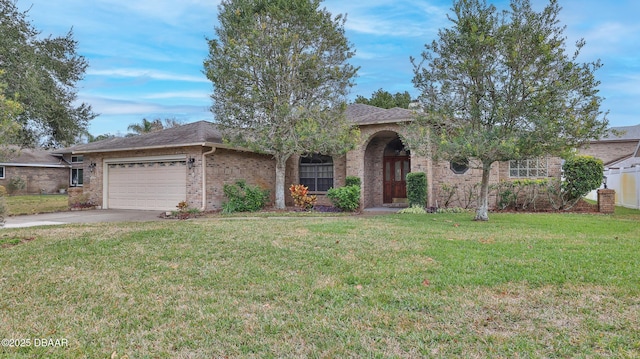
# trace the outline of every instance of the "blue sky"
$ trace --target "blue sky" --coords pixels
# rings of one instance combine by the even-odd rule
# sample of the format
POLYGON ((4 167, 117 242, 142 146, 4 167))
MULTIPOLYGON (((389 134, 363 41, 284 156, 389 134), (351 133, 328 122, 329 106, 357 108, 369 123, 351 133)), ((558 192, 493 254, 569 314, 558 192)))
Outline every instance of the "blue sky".
MULTIPOLYGON (((23 10, 29 9, 29 20, 46 35, 63 35, 72 28, 81 54, 87 58, 89 65, 85 78, 79 85, 79 99, 92 105, 99 116, 90 123, 90 132, 95 135, 106 133, 125 134, 129 124, 140 122, 142 118, 175 118, 183 121, 214 120, 209 110, 212 85, 202 72, 202 64, 208 53, 206 37, 214 37, 219 0, 18 0, 18 7, 23 10)), ((346 32, 357 53, 351 62, 360 68, 350 99, 358 95, 368 96, 381 87, 391 93, 409 91, 414 97, 418 95, 411 82, 413 74, 409 56, 419 57, 425 44, 435 39, 438 29, 451 26, 446 17, 451 7, 451 0, 325 0, 322 5, 334 14, 347 14, 346 32)), ((565 34, 571 47, 577 39, 584 38, 587 43, 579 59, 583 62, 601 59, 604 65, 595 75, 601 82, 600 93, 605 99, 602 109, 610 111, 608 117, 612 127, 640 124, 640 23, 637 19, 640 3, 636 0, 560 0, 561 10, 560 21, 567 26, 565 34)), ((540 10, 548 2, 540 0, 531 0, 535 9, 540 10)), ((509 4, 504 0, 489 1, 501 9, 509 4)))

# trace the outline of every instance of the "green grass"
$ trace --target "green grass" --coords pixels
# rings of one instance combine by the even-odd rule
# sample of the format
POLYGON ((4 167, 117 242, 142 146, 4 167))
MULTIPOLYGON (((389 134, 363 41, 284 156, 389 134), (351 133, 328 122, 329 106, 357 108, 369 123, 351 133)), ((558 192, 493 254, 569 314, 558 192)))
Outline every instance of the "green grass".
POLYGON ((62 348, 0 348, 0 357, 112 358, 310 357, 327 358, 348 357, 640 357, 640 308, 639 213, 628 213, 618 216, 559 214, 492 214, 490 223, 472 222, 469 214, 395 215, 380 217, 217 219, 126 224, 99 224, 2 230, 0 238, 12 243, 0 248, 0 338, 38 338, 67 339, 69 344, 62 348))
POLYGON ((16 215, 33 214, 55 212, 68 210, 68 195, 17 195, 15 196, 6 196, 5 199, 8 211, 8 215, 16 215))

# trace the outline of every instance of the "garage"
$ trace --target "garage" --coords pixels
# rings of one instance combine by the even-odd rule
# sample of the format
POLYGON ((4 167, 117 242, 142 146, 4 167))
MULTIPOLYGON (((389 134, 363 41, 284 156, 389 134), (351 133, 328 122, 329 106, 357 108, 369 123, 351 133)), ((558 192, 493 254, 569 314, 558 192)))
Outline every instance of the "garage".
POLYGON ((180 159, 171 158, 139 160, 135 161, 111 160, 105 164, 105 180, 107 208, 124 209, 157 210, 166 211, 175 210, 178 203, 186 199, 186 161, 184 157, 180 159))

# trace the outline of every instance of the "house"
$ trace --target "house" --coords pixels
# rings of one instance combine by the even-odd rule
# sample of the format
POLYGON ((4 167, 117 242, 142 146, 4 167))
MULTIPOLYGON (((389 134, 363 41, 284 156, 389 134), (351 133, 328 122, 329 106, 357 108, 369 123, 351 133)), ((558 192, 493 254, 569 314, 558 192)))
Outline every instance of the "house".
POLYGON ((78 170, 75 165, 66 161, 59 155, 46 150, 25 148, 18 151, 16 156, 8 159, 0 163, 0 185, 10 190, 10 183, 17 180, 24 184, 24 188, 16 192, 19 194, 31 194, 54 193, 73 185, 82 185, 82 169, 78 170), (76 179, 74 184, 72 178, 76 179))
MULTIPOLYGON (((186 200, 190 207, 206 210, 220 209, 224 200, 223 185, 242 179, 271 190, 272 202, 275 185, 275 162, 271 156, 233 147, 225 144, 214 123, 202 121, 134 137, 114 138, 64 149, 56 152, 67 161, 82 156, 83 189, 92 202, 105 208, 173 210, 180 201, 186 200)), ((362 187, 361 204, 363 208, 406 204, 406 173, 419 171, 427 173, 429 205, 442 204, 445 199, 449 205, 461 205, 474 199, 460 195, 453 197, 449 188, 456 187, 461 193, 476 186, 482 176, 479 170, 448 162, 434 162, 429 158, 413 154, 404 147, 401 137, 406 129, 404 124, 412 119, 414 112, 401 108, 384 109, 362 104, 352 104, 347 107, 346 117, 360 129, 361 136, 356 148, 341 156, 316 155, 291 157, 287 163, 286 184, 301 183, 309 187, 310 192, 318 195, 320 201, 326 201, 326 192, 329 188, 343 186, 348 175, 361 178, 362 187)), ((529 160, 493 164, 492 182, 510 178, 560 176, 560 158, 540 158, 529 160)), ((292 205, 292 198, 286 194, 287 204, 292 205)))
POLYGON ((584 148, 580 149, 580 154, 588 155, 599 158, 604 162, 605 168, 621 168, 630 167, 633 165, 640 165, 640 124, 635 126, 613 127, 607 135, 598 140, 592 141, 584 148))
MULTIPOLYGON (((605 167, 604 175, 608 188, 615 190, 615 205, 631 208, 640 209, 640 124, 635 126, 615 127, 605 136, 597 141, 593 141, 587 146, 579 151, 581 154, 590 155, 602 159, 604 163, 605 167)), ((586 197, 595 200, 598 192, 594 191, 586 197)))

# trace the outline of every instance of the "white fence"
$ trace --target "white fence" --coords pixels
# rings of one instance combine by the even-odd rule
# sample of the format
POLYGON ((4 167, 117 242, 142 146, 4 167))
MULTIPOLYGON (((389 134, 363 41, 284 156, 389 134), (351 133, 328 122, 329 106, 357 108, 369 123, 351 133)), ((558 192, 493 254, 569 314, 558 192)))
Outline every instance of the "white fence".
MULTIPOLYGON (((606 177, 607 188, 616 190, 615 197, 616 205, 631 208, 640 209, 640 167, 637 166, 620 169, 610 169, 605 171, 604 174, 606 177)), ((596 190, 587 197, 593 199, 597 199, 596 190)))

